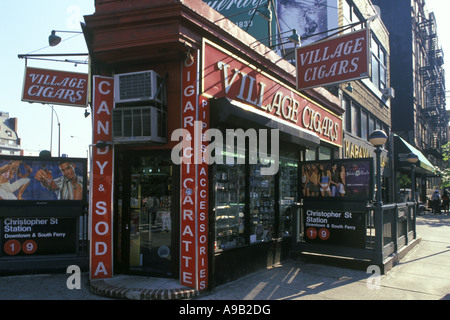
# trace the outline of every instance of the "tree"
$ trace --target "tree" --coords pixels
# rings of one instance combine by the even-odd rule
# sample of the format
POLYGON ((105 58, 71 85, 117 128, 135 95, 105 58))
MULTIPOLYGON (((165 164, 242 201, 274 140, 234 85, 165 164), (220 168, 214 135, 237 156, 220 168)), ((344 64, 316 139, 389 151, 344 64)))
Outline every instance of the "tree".
POLYGON ((449 187, 450 185, 450 169, 448 166, 449 161, 450 157, 450 142, 449 142, 442 146, 442 149, 443 161, 447 163, 447 164, 446 168, 442 169, 441 169, 437 167, 436 168, 440 174, 441 178, 442 187, 449 187))

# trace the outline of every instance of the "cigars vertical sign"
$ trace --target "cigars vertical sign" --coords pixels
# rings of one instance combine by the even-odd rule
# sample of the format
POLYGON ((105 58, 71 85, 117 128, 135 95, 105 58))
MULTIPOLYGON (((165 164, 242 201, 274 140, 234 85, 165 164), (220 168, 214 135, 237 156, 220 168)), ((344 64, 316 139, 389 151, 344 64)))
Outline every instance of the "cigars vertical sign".
POLYGON ((53 70, 36 68, 26 67, 24 81, 22 96, 22 101, 55 104, 82 107, 86 107, 88 102, 88 74, 53 70))
POLYGON ((301 47, 296 49, 297 73, 297 90, 302 90, 308 88, 317 87, 369 77, 370 34, 368 29, 365 29, 347 34, 301 47))

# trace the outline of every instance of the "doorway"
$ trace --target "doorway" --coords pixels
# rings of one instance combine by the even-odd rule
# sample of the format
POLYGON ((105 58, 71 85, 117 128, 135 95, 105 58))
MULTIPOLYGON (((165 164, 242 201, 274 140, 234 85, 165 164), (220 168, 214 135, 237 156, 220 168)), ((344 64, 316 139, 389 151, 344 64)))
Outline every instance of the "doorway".
POLYGON ((173 168, 170 156, 165 153, 153 152, 147 155, 124 152, 119 155, 116 169, 117 185, 116 235, 117 243, 115 257, 121 272, 140 274, 163 277, 170 277, 174 275, 172 247, 173 233, 172 218, 172 186, 173 168))

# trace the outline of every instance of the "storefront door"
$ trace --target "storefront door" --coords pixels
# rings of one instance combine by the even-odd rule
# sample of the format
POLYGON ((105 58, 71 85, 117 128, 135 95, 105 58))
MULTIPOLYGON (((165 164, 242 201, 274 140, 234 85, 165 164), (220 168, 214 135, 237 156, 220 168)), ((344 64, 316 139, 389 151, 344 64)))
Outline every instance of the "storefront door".
POLYGON ((169 277, 173 276, 172 246, 172 163, 168 155, 154 154, 145 156, 140 155, 135 157, 129 154, 122 155, 119 160, 119 179, 118 186, 119 194, 118 209, 119 215, 117 228, 121 234, 116 235, 120 238, 118 245, 120 250, 116 255, 122 270, 127 273, 137 273, 156 276, 169 277))

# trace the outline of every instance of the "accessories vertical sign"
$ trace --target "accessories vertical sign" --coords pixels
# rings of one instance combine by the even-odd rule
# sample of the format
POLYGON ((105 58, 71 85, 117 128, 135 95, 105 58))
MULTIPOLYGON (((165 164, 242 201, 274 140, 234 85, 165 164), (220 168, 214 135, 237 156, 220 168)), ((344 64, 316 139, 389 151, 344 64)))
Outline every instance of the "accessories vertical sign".
POLYGON ((209 118, 207 101, 202 101, 202 107, 199 106, 199 95, 198 91, 199 81, 199 58, 198 50, 188 54, 182 66, 182 81, 181 118, 184 135, 181 157, 181 181, 180 210, 181 214, 180 221, 180 284, 199 290, 207 289, 208 273, 207 253, 208 239, 207 234, 208 192, 208 166, 201 161, 201 148, 203 132, 207 129, 206 122, 199 127, 198 122, 209 118))
MULTIPOLYGON (((91 192, 90 206, 91 218, 90 228, 91 240, 90 279, 108 278, 112 277, 112 195, 113 171, 113 153, 112 146, 107 144, 104 148, 98 147, 93 148, 91 167, 91 173, 92 175, 90 188, 91 192)), ((93 83, 94 93, 92 114, 93 124, 93 143, 112 141, 112 116, 114 79, 109 77, 93 76, 93 83)))

